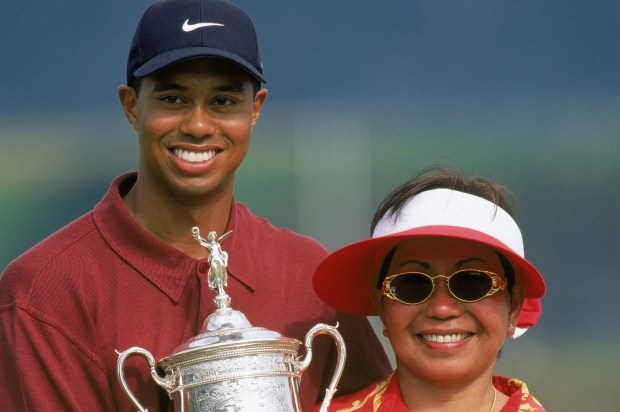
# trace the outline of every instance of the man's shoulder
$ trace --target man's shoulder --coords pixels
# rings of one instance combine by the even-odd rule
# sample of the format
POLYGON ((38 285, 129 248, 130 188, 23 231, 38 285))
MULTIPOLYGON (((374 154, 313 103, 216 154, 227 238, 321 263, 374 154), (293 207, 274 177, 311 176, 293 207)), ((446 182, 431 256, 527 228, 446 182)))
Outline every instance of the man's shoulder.
POLYGON ((86 236, 96 228, 92 218, 92 211, 91 211, 62 227, 25 252, 14 261, 9 267, 14 264, 39 262, 47 259, 65 251, 74 244, 78 243, 86 236))
POLYGON ((4 271, 0 280, 0 287, 7 287, 2 279, 19 273, 20 279, 18 283, 23 284, 28 276, 33 276, 51 265, 50 263, 65 256, 87 253, 93 242, 92 236, 100 236, 99 228, 106 223, 94 223, 98 219, 97 214, 101 215, 103 210, 110 209, 110 205, 114 203, 114 195, 118 196, 118 186, 125 184, 134 184, 136 173, 127 173, 116 178, 112 183, 109 190, 102 200, 89 211, 60 228, 23 253, 10 263, 4 271))
MULTIPOLYGON (((54 264, 61 261, 68 256, 73 258, 67 260, 74 261, 73 257, 84 252, 79 248, 83 248, 82 244, 95 229, 91 214, 93 212, 88 212, 50 235, 12 261, 5 269, 0 277, 0 306, 15 302, 25 295, 29 294, 40 278, 45 272, 54 271, 63 267, 62 263, 54 264)), ((57 276, 63 276, 58 272, 57 276)))
POLYGON ((288 228, 277 227, 268 218, 260 217, 251 212, 245 204, 237 202, 238 222, 239 230, 246 230, 254 236, 258 237, 257 242, 270 242, 274 244, 285 245, 289 248, 294 249, 304 249, 308 252, 312 251, 318 254, 323 255, 328 253, 327 249, 317 240, 305 235, 296 232, 288 228))

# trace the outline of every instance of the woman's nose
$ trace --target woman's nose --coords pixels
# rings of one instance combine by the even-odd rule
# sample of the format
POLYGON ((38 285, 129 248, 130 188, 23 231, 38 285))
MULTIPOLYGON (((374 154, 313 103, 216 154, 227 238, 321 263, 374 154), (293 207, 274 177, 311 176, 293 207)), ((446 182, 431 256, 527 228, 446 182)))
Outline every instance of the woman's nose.
POLYGON ((463 306, 461 302, 453 296, 450 292, 445 278, 435 278, 435 286, 432 295, 426 303, 425 312, 428 317, 443 319, 458 316, 463 313, 463 306))

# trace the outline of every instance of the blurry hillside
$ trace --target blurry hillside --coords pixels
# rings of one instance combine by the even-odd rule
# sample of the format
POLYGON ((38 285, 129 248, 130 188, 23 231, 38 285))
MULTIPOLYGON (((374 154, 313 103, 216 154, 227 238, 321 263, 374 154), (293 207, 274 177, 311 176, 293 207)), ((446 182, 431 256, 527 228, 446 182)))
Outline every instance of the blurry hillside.
MULTIPOLYGON (((321 240, 330 250, 368 235, 369 218, 383 195, 428 164, 445 163, 507 183, 518 196, 527 257, 540 268, 549 285, 540 324, 516 342, 507 343, 500 365, 501 373, 524 378, 550 411, 616 410, 615 391, 620 378, 616 348, 620 341, 616 318, 620 312, 618 264, 620 183, 620 9, 619 1, 484 1, 469 3, 454 1, 333 2, 324 0, 302 3, 280 0, 266 2, 238 1, 254 17, 260 37, 270 95, 253 140, 251 152, 238 174, 237 197, 260 215, 321 240)), ((116 175, 136 168, 138 142, 117 105, 116 87, 123 82, 126 55, 135 24, 147 2, 112 0, 98 5, 76 0, 51 2, 3 2, 0 6, 0 83, 4 97, 0 102, 0 267, 55 230, 93 207, 116 175)))

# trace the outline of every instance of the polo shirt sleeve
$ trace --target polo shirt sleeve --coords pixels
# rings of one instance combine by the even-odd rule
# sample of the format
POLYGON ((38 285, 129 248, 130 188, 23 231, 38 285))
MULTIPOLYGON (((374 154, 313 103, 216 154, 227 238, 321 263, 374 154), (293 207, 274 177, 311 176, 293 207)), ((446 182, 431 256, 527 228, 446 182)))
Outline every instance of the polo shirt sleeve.
POLYGON ((0 397, 3 410, 18 411, 40 411, 114 410, 109 385, 102 370, 91 357, 87 356, 69 339, 51 324, 39 319, 36 315, 16 306, 0 308, 0 397))

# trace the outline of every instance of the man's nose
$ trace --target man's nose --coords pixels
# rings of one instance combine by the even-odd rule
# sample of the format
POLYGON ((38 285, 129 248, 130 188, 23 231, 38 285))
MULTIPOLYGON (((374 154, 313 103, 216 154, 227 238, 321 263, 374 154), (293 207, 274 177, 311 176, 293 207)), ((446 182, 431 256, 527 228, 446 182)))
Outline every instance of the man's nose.
POLYGON ((202 107, 196 106, 187 113, 180 126, 180 130, 183 134, 191 136, 195 138, 204 138, 213 135, 215 131, 214 121, 211 115, 202 107))

